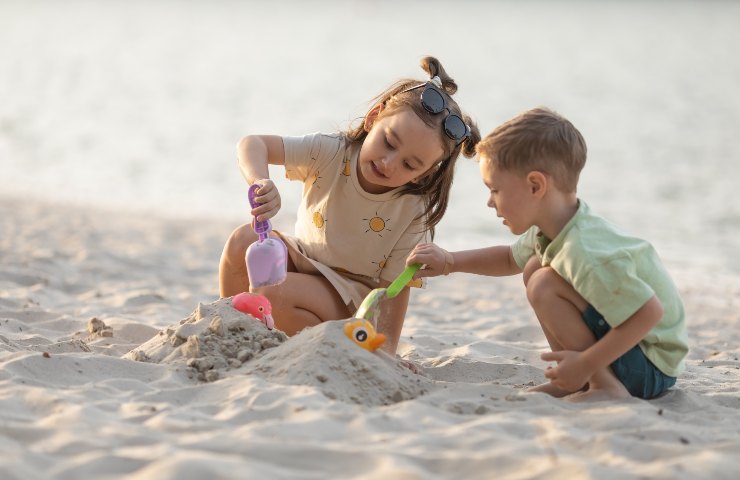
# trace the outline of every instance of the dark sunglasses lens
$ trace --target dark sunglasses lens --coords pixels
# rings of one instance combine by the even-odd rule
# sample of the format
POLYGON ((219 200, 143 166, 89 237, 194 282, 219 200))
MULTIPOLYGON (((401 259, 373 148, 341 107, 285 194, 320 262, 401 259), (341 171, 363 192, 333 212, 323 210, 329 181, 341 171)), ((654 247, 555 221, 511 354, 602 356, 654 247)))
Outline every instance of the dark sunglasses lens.
POLYGON ((447 136, 455 141, 459 141, 463 139, 467 134, 467 128, 465 124, 461 118, 456 115, 452 114, 448 115, 444 122, 444 130, 447 136))
POLYGON ((441 112, 445 109, 445 100, 440 92, 432 88, 426 88, 422 93, 421 97, 421 101, 424 108, 428 111, 433 114, 437 114, 441 112))

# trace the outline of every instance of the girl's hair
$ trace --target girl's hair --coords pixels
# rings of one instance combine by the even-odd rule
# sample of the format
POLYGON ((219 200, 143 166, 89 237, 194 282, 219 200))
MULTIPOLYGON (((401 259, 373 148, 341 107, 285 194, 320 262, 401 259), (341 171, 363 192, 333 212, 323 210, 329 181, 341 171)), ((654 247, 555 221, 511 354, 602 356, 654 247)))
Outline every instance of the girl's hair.
MULTIPOLYGON (((469 127, 471 131, 469 136, 459 143, 443 133, 442 124, 447 112, 432 114, 423 107, 420 99, 422 88, 405 91, 409 88, 428 82, 411 79, 404 79, 397 82, 374 99, 373 105, 383 104, 384 108, 378 118, 395 114, 402 108, 410 108, 428 126, 435 127, 439 134, 444 152, 442 159, 424 176, 418 182, 405 185, 400 191, 400 195, 407 194, 423 196, 425 208, 422 215, 425 219, 425 228, 429 231, 433 240, 436 225, 442 218, 447 208, 457 158, 461 153, 469 159, 476 154, 475 148, 481 137, 478 128, 469 116, 463 113, 458 105, 452 98, 458 87, 454 80, 450 77, 436 58, 427 56, 421 59, 420 65, 430 78, 439 77, 442 83, 442 91, 446 94, 449 113, 458 115, 469 127)), ((356 126, 352 126, 344 133, 351 144, 362 144, 368 133, 364 128, 364 116, 356 126)))

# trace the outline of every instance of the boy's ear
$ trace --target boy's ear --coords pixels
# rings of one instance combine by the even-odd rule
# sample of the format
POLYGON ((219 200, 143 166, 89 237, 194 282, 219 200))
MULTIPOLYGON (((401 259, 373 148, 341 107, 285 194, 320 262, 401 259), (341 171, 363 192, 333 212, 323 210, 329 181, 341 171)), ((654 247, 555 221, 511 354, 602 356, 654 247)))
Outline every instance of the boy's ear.
POLYGON ((384 107, 384 103, 379 103, 370 110, 365 117, 363 128, 368 133, 377 119, 378 115, 383 111, 384 107))
POLYGON ((541 172, 537 171, 533 171, 528 173, 526 178, 528 186, 532 195, 538 198, 542 198, 547 191, 548 183, 548 179, 546 175, 541 172))

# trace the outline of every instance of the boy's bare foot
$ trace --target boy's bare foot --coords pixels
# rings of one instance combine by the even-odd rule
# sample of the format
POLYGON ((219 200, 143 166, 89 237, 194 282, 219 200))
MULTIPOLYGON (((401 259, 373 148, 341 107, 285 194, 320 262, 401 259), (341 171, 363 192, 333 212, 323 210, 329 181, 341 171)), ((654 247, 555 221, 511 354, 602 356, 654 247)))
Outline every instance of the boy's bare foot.
POLYGON ((620 383, 618 387, 608 388, 591 388, 585 391, 576 392, 564 398, 569 401, 578 403, 583 402, 590 402, 603 401, 624 398, 630 398, 631 396, 624 386, 620 383))
POLYGON ((561 389, 550 382, 548 382, 530 388, 526 391, 531 392, 539 392, 548 394, 556 398, 561 398, 574 393, 574 392, 569 391, 561 389))

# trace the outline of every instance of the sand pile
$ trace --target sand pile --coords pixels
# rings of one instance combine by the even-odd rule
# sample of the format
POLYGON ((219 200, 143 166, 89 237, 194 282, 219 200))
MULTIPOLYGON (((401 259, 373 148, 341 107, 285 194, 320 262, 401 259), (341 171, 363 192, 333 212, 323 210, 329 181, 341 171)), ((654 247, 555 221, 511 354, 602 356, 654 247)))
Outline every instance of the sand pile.
POLYGON ((223 376, 227 371, 238 368, 264 350, 278 345, 287 340, 287 336, 279 330, 269 330, 258 320, 233 308, 229 297, 206 305, 200 303, 193 312, 174 327, 168 327, 140 346, 127 353, 124 357, 137 361, 174 364, 183 364, 190 368, 190 373, 199 380, 214 381, 223 376))
POLYGON ((234 309, 230 299, 221 299, 208 305, 199 304, 193 312, 176 326, 163 329, 154 337, 126 354, 125 358, 146 362, 185 365, 191 377, 201 381, 211 382, 232 375, 255 375, 281 384, 314 386, 329 398, 351 403, 370 405, 388 405, 420 396, 434 385, 433 381, 413 373, 387 354, 369 352, 359 347, 346 337, 342 329, 344 322, 328 322, 303 331, 290 339, 280 330, 269 330, 259 321, 234 309))
POLYGON ((382 352, 371 353, 359 347, 346 337, 343 331, 344 321, 327 322, 303 331, 278 347, 268 351, 258 358, 244 365, 247 372, 278 383, 294 385, 309 385, 317 387, 327 397, 345 402, 369 405, 387 405, 415 398, 434 388, 435 383, 430 379, 413 373, 393 358, 382 352))

